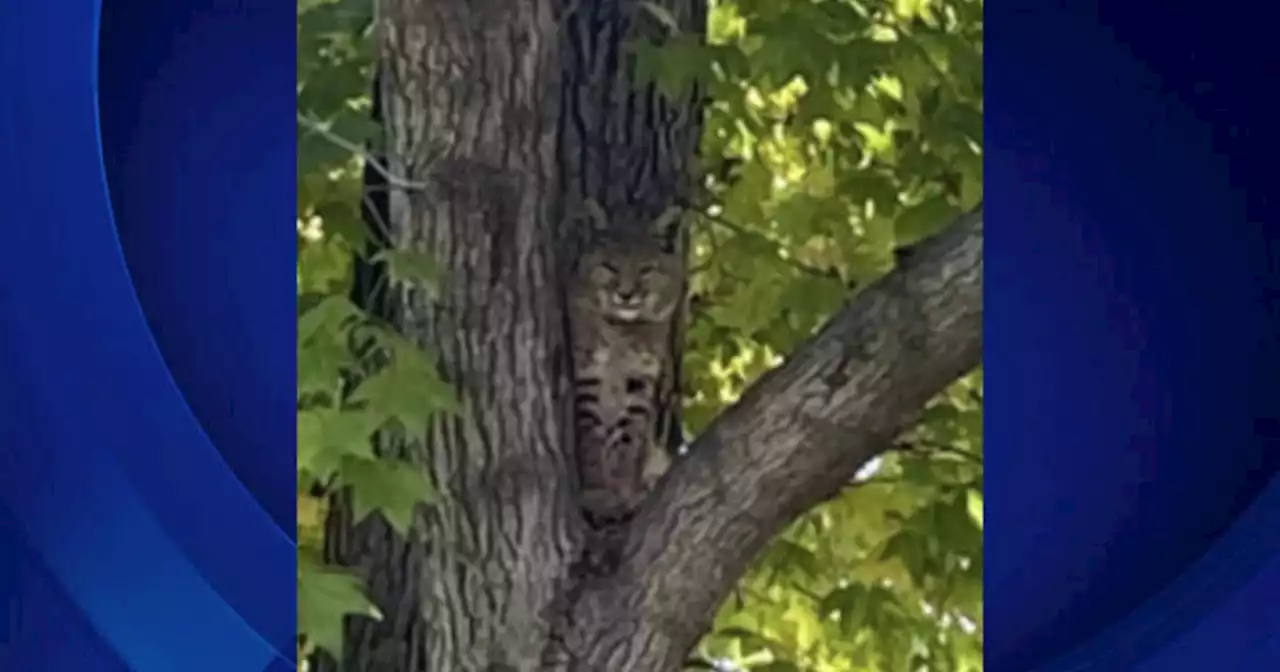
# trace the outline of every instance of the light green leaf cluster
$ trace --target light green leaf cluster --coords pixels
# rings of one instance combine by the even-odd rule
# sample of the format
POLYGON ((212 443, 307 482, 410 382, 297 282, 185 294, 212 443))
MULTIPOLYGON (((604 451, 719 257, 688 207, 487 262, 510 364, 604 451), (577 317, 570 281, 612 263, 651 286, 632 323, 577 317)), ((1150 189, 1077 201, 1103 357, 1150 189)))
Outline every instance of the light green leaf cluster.
MULTIPOLYGON (((711 99, 702 146, 706 186, 694 235, 693 315, 686 352, 686 420, 695 435, 763 372, 775 366, 861 288, 893 268, 898 250, 927 237, 982 200, 982 0, 712 0, 707 44, 683 34, 659 46, 636 45, 641 70, 673 95, 700 80, 711 99)), ((699 648, 705 660, 727 660, 747 669, 964 671, 981 669, 982 595, 982 374, 975 372, 935 400, 903 444, 913 447, 878 460, 876 474, 800 519, 764 553, 699 648)))

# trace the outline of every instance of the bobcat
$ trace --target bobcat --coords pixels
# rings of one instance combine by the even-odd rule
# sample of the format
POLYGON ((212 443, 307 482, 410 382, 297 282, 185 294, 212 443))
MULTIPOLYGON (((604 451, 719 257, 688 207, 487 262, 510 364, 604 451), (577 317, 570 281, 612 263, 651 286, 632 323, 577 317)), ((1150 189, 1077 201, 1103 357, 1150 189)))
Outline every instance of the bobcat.
POLYGON ((647 232, 600 234, 581 259, 570 290, 570 316, 574 366, 575 412, 583 490, 583 506, 590 518, 600 521, 618 520, 631 513, 671 463, 660 427, 662 412, 672 397, 670 376, 671 334, 683 296, 683 261, 670 243, 670 216, 665 216, 647 232))

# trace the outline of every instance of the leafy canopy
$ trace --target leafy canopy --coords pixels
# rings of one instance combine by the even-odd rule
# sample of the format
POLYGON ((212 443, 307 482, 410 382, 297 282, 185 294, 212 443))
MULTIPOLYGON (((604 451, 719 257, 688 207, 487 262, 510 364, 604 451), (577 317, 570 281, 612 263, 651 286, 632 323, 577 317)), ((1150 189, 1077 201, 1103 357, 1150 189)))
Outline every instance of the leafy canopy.
MULTIPOLYGON (((930 235, 982 199, 982 0, 711 0, 708 36, 687 35, 657 4, 643 4, 671 33, 663 45, 633 44, 642 73, 673 94, 699 79, 711 95, 701 153, 707 175, 705 194, 694 227, 693 317, 688 334, 686 422, 695 435, 764 371, 776 365, 858 290, 893 267, 896 250, 930 235)), ((904 446, 869 465, 839 497, 803 515, 757 560, 698 648, 702 662, 728 669, 899 672, 981 670, 982 628, 982 378, 979 370, 931 402, 920 425, 901 440, 904 446)), ((463 410, 435 370, 431 352, 379 324, 350 302, 351 258, 369 236, 361 217, 360 147, 375 135, 369 114, 371 0, 300 0, 298 6, 299 457, 300 627, 311 645, 339 651, 342 613, 378 616, 355 579, 319 562, 324 503, 305 495, 312 483, 351 488, 357 516, 379 513, 399 532, 408 530, 413 506, 435 496, 422 467, 375 456, 369 438, 379 429, 421 435, 433 415, 463 410), (354 355, 351 343, 373 344, 354 355)), ((406 251, 384 253, 394 281, 430 291, 441 278, 431 259, 406 251)))
MULTIPOLYGON (((640 46, 641 66, 673 94, 697 79, 707 85, 711 102, 701 150, 708 174, 706 206, 694 230, 694 312, 685 364, 690 386, 685 418, 695 435, 761 373, 777 364, 848 300, 849 294, 893 268, 896 250, 931 235, 982 200, 982 5, 980 0, 712 0, 707 45, 694 35, 678 34, 660 48, 640 46)), ((748 669, 836 671, 850 670, 959 672, 981 669, 982 591, 982 381, 977 371, 933 401, 918 428, 902 439, 911 450, 890 453, 873 464, 841 496, 804 515, 759 558, 700 646, 701 659, 748 669)))

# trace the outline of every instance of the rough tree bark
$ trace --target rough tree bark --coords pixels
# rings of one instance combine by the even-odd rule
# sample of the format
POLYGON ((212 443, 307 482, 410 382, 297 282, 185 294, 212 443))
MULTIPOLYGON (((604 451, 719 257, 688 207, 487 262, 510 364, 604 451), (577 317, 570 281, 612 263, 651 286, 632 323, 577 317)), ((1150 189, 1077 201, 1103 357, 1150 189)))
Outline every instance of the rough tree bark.
MULTIPOLYGON (((563 212, 589 197, 625 225, 646 222, 687 197, 700 127, 700 94, 672 102, 633 80, 622 42, 645 25, 635 0, 381 0, 378 30, 380 112, 387 132, 385 165, 421 190, 391 187, 382 202, 392 245, 430 251, 444 263, 450 278, 436 298, 405 290, 389 298, 397 321, 407 333, 440 353, 442 370, 458 387, 467 413, 433 424, 426 444, 396 447, 437 477, 446 498, 422 512, 413 540, 399 539, 377 518, 352 526, 349 507, 339 498, 328 525, 329 556, 364 573, 384 620, 350 619, 343 672, 452 672, 572 670, 615 672, 675 670, 710 622, 715 609, 754 556, 789 520, 835 491, 909 423, 926 400, 980 361, 982 214, 970 215, 908 257, 900 269, 862 293, 779 369, 764 377, 696 442, 630 524, 622 570, 608 578, 580 581, 569 571, 581 552, 584 522, 578 509, 561 274, 575 254, 563 212)), ((684 27, 701 33, 706 10, 699 0, 667 0, 664 4, 684 27)))

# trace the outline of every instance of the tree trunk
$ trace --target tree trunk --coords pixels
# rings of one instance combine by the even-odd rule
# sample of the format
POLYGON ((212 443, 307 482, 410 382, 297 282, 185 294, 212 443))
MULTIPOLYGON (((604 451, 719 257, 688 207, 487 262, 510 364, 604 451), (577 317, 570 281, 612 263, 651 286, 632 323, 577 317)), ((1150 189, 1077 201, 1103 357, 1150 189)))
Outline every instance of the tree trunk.
MULTIPOLYGON (((339 497, 328 524, 329 557, 365 575, 384 619, 349 618, 343 672, 675 671, 754 554, 793 517, 831 493, 902 428, 926 399, 979 361, 981 215, 973 216, 911 258, 907 266, 863 294, 784 367, 770 375, 699 439, 630 525, 623 568, 615 576, 583 582, 570 571, 582 552, 584 529, 577 493, 562 274, 574 260, 576 238, 564 215, 590 197, 620 226, 640 226, 688 197, 700 131, 701 99, 697 90, 674 102, 634 79, 626 39, 661 33, 637 0, 381 0, 378 20, 379 109, 386 131, 385 166, 406 183, 378 194, 394 246, 429 251, 445 266, 447 278, 437 297, 401 289, 387 299, 403 332, 439 354, 443 373, 457 386, 466 412, 434 423, 424 445, 395 445, 436 477, 445 499, 421 510, 413 540, 400 539, 377 517, 352 526, 350 507, 339 497)), ((699 0, 664 0, 683 30, 703 34, 706 8, 699 0)))
POLYGON ((535 670, 549 637, 551 608, 579 535, 570 481, 572 466, 566 407, 567 361, 557 274, 561 261, 547 213, 556 193, 557 36, 549 2, 497 2, 389 0, 380 4, 379 33, 380 106, 386 130, 386 164, 392 173, 427 188, 390 190, 387 206, 392 245, 432 252, 446 269, 446 286, 436 299, 408 291, 393 297, 400 328, 439 353, 444 373, 458 388, 467 413, 434 423, 426 445, 404 447, 439 480, 445 499, 424 512, 423 538, 406 543, 376 519, 349 530, 349 510, 340 506, 330 533, 335 561, 359 567, 371 582, 371 595, 386 615, 381 624, 355 618, 350 625, 345 670, 376 672, 432 670, 535 670))

